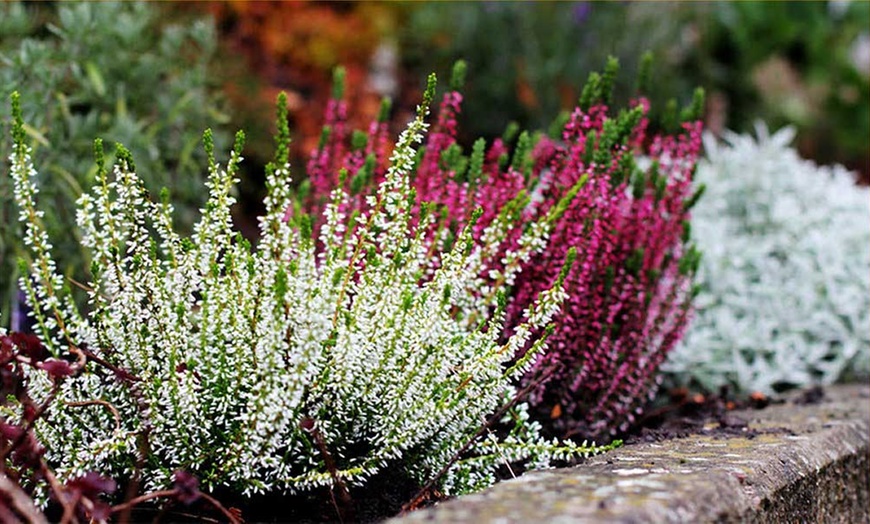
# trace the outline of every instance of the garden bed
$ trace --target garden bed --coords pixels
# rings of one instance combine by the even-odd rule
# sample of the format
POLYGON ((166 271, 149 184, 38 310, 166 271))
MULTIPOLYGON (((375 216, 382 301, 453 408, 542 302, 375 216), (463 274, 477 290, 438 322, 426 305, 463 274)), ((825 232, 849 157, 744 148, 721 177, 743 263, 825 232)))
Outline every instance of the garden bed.
POLYGON ((481 523, 538 522, 725 522, 738 521, 779 522, 870 522, 870 384, 828 387, 819 400, 803 394, 791 394, 785 402, 757 410, 731 411, 728 421, 747 421, 722 432, 727 421, 712 422, 699 432, 671 440, 634 443, 593 458, 579 467, 530 473, 481 492, 391 520, 392 524, 410 524, 416 522, 468 522, 481 523))

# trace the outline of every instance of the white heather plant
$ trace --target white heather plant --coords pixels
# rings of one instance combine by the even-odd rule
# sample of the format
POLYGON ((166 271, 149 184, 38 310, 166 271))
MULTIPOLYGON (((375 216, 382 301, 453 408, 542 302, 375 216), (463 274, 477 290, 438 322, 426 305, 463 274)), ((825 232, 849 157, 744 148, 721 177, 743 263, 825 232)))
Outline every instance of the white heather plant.
POLYGON ((699 164, 696 180, 707 184, 704 202, 693 211, 693 233, 703 253, 699 274, 701 291, 696 300, 697 312, 686 338, 672 354, 667 368, 677 382, 686 382, 690 377, 711 390, 727 383, 741 390, 769 393, 789 387, 831 383, 849 373, 867 373, 870 368, 870 189, 856 186, 853 175, 840 166, 822 167, 801 159, 789 145, 795 133, 789 127, 770 136, 765 126, 757 125, 757 139, 747 135, 728 134, 721 145, 709 136, 704 139, 708 159, 699 164))
MULTIPOLYGON (((397 141, 385 181, 372 199, 370 213, 347 217, 340 210, 349 195, 335 189, 318 238, 308 217, 292 212, 287 146, 289 139, 284 98, 279 103, 277 162, 267 168, 266 214, 260 220, 261 238, 256 250, 231 229, 232 188, 241 159, 241 134, 225 168, 215 163, 210 133, 203 136, 209 158, 207 203, 190 239, 174 233, 167 194, 158 204, 149 199, 126 151, 121 149, 111 177, 103 167, 100 143, 97 147, 98 185, 79 200, 78 224, 91 259, 90 312, 77 312, 50 256, 51 248, 36 203, 35 175, 17 107, 15 149, 11 158, 16 199, 32 253, 31 278, 23 281, 42 338, 54 355, 64 355, 73 344, 89 356, 87 371, 65 381, 38 432, 61 479, 92 471, 127 479, 140 467, 147 490, 167 486, 175 469, 193 472, 207 488, 226 486, 246 494, 273 491, 295 492, 328 485, 343 491, 388 468, 400 470, 421 485, 433 482, 448 494, 459 494, 494 482, 494 470, 507 461, 527 461, 538 467, 605 448, 544 440, 516 401, 513 383, 546 347, 545 337, 533 342, 534 350, 518 362, 512 360, 533 332, 548 326, 565 297, 560 280, 529 309, 526 323, 503 345, 503 295, 477 292, 488 246, 474 244, 468 229, 460 234, 451 251, 433 255, 432 217, 415 226, 410 213, 416 202, 408 184, 434 85, 434 76, 417 115, 397 141), (487 432, 487 420, 509 420, 509 433, 500 442, 487 432)), ((51 384, 34 374, 32 387, 46 395, 51 384)), ((546 224, 530 229, 530 236, 548 234, 546 224)), ((542 240, 530 237, 523 245, 538 246, 542 240)))

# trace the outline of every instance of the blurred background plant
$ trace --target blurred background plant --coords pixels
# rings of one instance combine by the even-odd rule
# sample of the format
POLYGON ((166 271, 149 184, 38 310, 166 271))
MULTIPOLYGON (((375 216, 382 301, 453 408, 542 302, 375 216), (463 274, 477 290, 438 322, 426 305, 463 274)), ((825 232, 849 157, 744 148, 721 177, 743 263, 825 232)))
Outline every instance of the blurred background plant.
MULTIPOLYGON (((401 34, 404 65, 418 75, 429 68, 444 69, 460 57, 468 62, 470 73, 464 95, 470 100, 463 122, 467 136, 498 137, 512 120, 525 129, 546 128, 555 114, 574 108, 587 76, 604 64, 608 56, 617 57, 623 70, 636 71, 642 53, 648 49, 655 55, 657 66, 667 71, 677 63, 669 54, 678 51, 682 44, 675 36, 679 28, 678 18, 686 9, 677 4, 637 4, 582 2, 445 2, 422 3, 407 13, 407 21, 401 34), (669 16, 661 16, 663 8, 669 16)), ((666 93, 680 93, 685 104, 691 100, 695 79, 657 75, 649 93, 654 108, 662 108, 666 93)), ((634 92, 634 74, 617 79, 614 91, 615 103, 625 102, 634 92)))
MULTIPOLYGON (((200 142, 203 129, 213 127, 218 148, 229 143, 223 128, 228 121, 216 83, 220 76, 208 67, 216 50, 216 33, 210 21, 200 20, 184 25, 162 23, 156 6, 145 3, 9 3, 0 4, 0 115, 4 128, 8 127, 9 94, 16 89, 24 93, 22 104, 38 165, 42 166, 40 184, 46 224, 53 236, 62 272, 84 283, 87 263, 74 230, 75 216, 74 201, 94 181, 93 139, 100 136, 108 143, 121 142, 131 150, 148 189, 156 195, 163 186, 170 188, 176 208, 176 219, 182 230, 190 227, 205 199, 202 188, 204 157, 200 142)), ((8 324, 17 292, 16 258, 23 255, 17 240, 21 237, 5 160, 12 149, 8 129, 4 129, 0 150, 4 160, 0 178, 0 283, 2 294, 0 326, 8 324)))
MULTIPOLYGON (((823 163, 837 161, 861 172, 868 181, 870 155, 870 2, 817 1, 809 2, 572 2, 568 3, 496 2, 422 3, 408 10, 402 38, 403 63, 418 76, 429 70, 442 70, 459 57, 467 60, 471 73, 466 91, 469 101, 465 129, 470 136, 498 137, 510 119, 516 119, 524 129, 546 127, 549 116, 574 105, 584 78, 609 54, 617 57, 625 70, 633 71, 643 50, 651 50, 656 58, 657 72, 648 93, 653 108, 666 108, 670 97, 686 104, 695 86, 702 86, 708 91, 707 125, 718 133, 726 128, 745 132, 758 117, 776 128, 789 123, 798 129, 797 146, 803 155, 823 163)), ((616 100, 630 95, 632 86, 626 82, 616 84, 616 100)))
MULTIPOLYGON (((344 67, 351 90, 347 94, 354 125, 364 126, 378 114, 381 96, 397 96, 398 54, 389 37, 396 32, 397 14, 404 7, 380 2, 309 2, 293 0, 248 2, 244 1, 179 3, 171 8, 170 13, 181 11, 209 14, 213 16, 227 51, 244 57, 252 74, 247 78, 225 77, 224 89, 240 118, 233 120, 245 130, 250 139, 249 158, 262 166, 271 158, 271 139, 274 129, 269 126, 276 96, 282 91, 287 92, 291 126, 294 130, 294 141, 291 145, 291 158, 302 159, 316 146, 320 130, 322 109, 330 98, 332 71, 339 66, 344 67)), ((412 109, 423 93, 418 89, 409 104, 412 109)))
POLYGON ((694 21, 687 27, 696 33, 697 43, 683 59, 679 71, 679 75, 694 75, 697 81, 719 96, 725 126, 743 132, 750 131, 755 119, 762 119, 774 129, 790 124, 797 129, 796 146, 802 155, 823 164, 838 162, 860 171, 866 183, 870 169, 870 2, 838 0, 825 2, 739 2, 693 3, 694 21))

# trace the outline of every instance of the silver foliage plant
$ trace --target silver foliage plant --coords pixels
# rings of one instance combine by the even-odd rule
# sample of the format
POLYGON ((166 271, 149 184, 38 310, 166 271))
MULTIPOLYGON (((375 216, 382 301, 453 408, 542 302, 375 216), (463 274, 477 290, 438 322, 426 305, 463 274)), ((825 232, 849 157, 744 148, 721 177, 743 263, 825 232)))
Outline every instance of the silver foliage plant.
POLYGON ((870 368, 870 189, 856 186, 853 174, 840 166, 821 167, 802 159, 790 145, 795 133, 789 127, 770 135, 764 125, 757 125, 756 136, 729 134, 721 145, 708 135, 705 139, 707 160, 699 164, 696 180, 706 183, 704 203, 693 212, 693 233, 703 253, 699 274, 700 293, 696 300, 697 312, 686 339, 672 354, 667 367, 677 382, 692 377, 711 390, 727 383, 741 390, 769 393, 788 387, 830 383, 848 373, 867 373, 870 368))
MULTIPOLYGON (((517 349, 526 347, 530 334, 548 326, 565 297, 560 280, 529 308, 525 323, 503 344, 504 295, 487 289, 481 275, 504 282, 548 235, 548 223, 530 229, 514 264, 490 270, 486 262, 496 246, 475 244, 467 227, 446 252, 439 251, 444 232, 433 234, 434 213, 418 222, 411 218, 415 200, 408 183, 435 83, 432 76, 423 105, 396 143, 387 177, 370 202, 372 211, 346 217, 347 193, 336 188, 318 236, 307 217, 293 211, 287 155, 286 109, 279 103, 278 161, 267 169, 266 215, 260 219, 261 239, 255 250, 231 228, 230 210, 242 146, 241 135, 225 167, 216 163, 208 131, 204 140, 209 155, 208 200, 192 236, 184 239, 173 230, 170 200, 151 201, 125 150, 109 176, 97 148, 99 171, 97 186, 79 200, 78 225, 91 258, 90 311, 81 313, 69 298, 69 286, 57 273, 36 201, 38 187, 18 115, 16 146, 11 158, 15 194, 31 251, 30 278, 22 280, 42 338, 56 356, 81 350, 90 358, 85 372, 64 381, 50 411, 36 428, 60 477, 69 478, 90 470, 129 479, 139 469, 148 490, 168 485, 175 469, 196 473, 206 487, 229 486, 246 494, 270 491, 301 491, 324 485, 358 486, 385 468, 400 468, 421 485, 434 481, 447 494, 463 493, 495 482, 495 468, 520 459, 540 467, 603 449, 590 445, 545 440, 517 398, 514 382, 546 346, 546 336, 532 342, 534 350, 515 362, 517 349), (500 438, 485 430, 492 418, 508 424, 500 438)), ((504 212, 484 237, 497 243, 504 239, 512 214, 504 212)), ((51 390, 49 380, 33 375, 33 388, 44 395, 51 390)))

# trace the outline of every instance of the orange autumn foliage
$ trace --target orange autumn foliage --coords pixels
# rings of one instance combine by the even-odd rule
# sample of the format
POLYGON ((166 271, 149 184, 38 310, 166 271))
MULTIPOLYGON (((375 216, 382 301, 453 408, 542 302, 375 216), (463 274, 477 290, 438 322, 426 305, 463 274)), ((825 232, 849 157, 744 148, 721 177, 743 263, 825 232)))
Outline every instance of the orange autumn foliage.
POLYGON ((377 115, 383 94, 375 91, 369 83, 369 69, 376 49, 392 31, 398 12, 396 6, 372 2, 356 2, 352 3, 291 1, 253 1, 232 0, 227 2, 192 3, 190 8, 209 13, 214 17, 221 36, 231 50, 243 56, 261 84, 255 100, 231 79, 226 87, 227 94, 240 112, 269 113, 258 116, 258 121, 267 121, 277 94, 281 91, 288 92, 288 107, 294 132, 293 157, 300 158, 316 146, 320 132, 320 116, 330 96, 333 69, 340 65, 345 67, 348 88, 347 97, 352 127, 363 128, 377 115))

